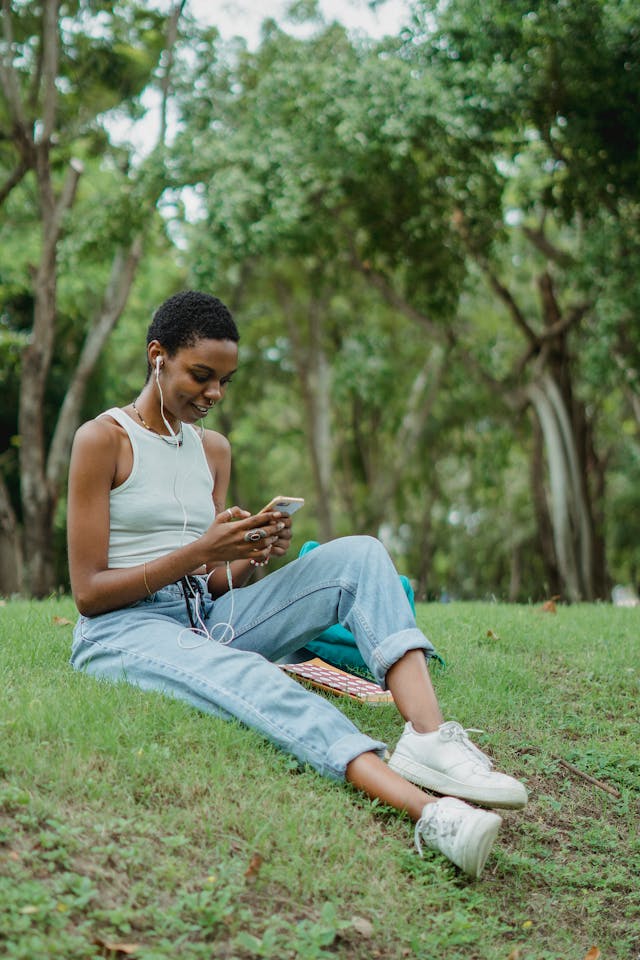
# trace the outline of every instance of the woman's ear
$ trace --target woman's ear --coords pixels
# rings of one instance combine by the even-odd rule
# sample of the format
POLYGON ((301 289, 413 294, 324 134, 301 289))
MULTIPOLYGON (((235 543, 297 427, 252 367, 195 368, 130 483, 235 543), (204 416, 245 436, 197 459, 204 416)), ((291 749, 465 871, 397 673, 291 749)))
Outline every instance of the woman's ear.
POLYGON ((158 341, 151 341, 148 346, 148 358, 149 364, 157 377, 161 368, 163 367, 165 358, 161 346, 158 341))

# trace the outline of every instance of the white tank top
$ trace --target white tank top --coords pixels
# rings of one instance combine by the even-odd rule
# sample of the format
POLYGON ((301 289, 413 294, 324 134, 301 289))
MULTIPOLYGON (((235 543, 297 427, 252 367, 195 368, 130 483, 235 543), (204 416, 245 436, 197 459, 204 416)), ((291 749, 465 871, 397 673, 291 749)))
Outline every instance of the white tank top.
POLYGON ((130 440, 133 452, 133 463, 131 473, 124 483, 110 491, 110 531, 108 557, 108 568, 130 567, 155 559, 196 540, 216 518, 212 496, 214 483, 198 432, 191 425, 183 424, 183 442, 180 446, 168 443, 159 435, 145 429, 119 408, 112 408, 99 416, 110 416, 124 428, 130 440))

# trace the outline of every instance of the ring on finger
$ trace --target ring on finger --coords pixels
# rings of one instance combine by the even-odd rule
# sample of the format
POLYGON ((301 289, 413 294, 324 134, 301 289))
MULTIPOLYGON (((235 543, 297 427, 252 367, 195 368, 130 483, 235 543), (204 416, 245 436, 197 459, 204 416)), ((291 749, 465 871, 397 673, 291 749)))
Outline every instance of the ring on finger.
POLYGON ((244 541, 248 543, 251 542, 259 542, 262 538, 262 531, 257 529, 253 529, 244 534, 244 541))

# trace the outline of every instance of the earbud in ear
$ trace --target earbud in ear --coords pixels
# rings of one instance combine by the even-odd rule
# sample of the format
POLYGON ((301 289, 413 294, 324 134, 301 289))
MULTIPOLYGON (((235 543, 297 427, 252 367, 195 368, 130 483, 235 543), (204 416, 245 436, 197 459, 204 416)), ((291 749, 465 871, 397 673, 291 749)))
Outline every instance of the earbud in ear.
POLYGON ((159 372, 159 370, 162 364, 160 356, 159 355, 156 359, 156 371, 159 372))

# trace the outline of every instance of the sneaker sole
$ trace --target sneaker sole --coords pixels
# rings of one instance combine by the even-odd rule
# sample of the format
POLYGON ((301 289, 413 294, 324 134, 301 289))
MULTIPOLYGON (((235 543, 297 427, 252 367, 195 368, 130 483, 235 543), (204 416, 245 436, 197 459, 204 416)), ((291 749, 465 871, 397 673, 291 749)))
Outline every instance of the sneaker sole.
POLYGON ((528 798, 524 786, 521 793, 509 792, 500 789, 490 790, 486 788, 476 787, 455 780, 438 771, 414 762, 407 758, 393 754, 388 763, 390 768, 415 784, 442 795, 453 796, 482 805, 507 809, 521 809, 526 805, 528 798))
POLYGON ((463 849, 459 865, 465 873, 476 879, 480 877, 502 822, 498 814, 487 813, 479 813, 479 818, 474 821, 469 830, 465 832, 461 838, 463 849))

